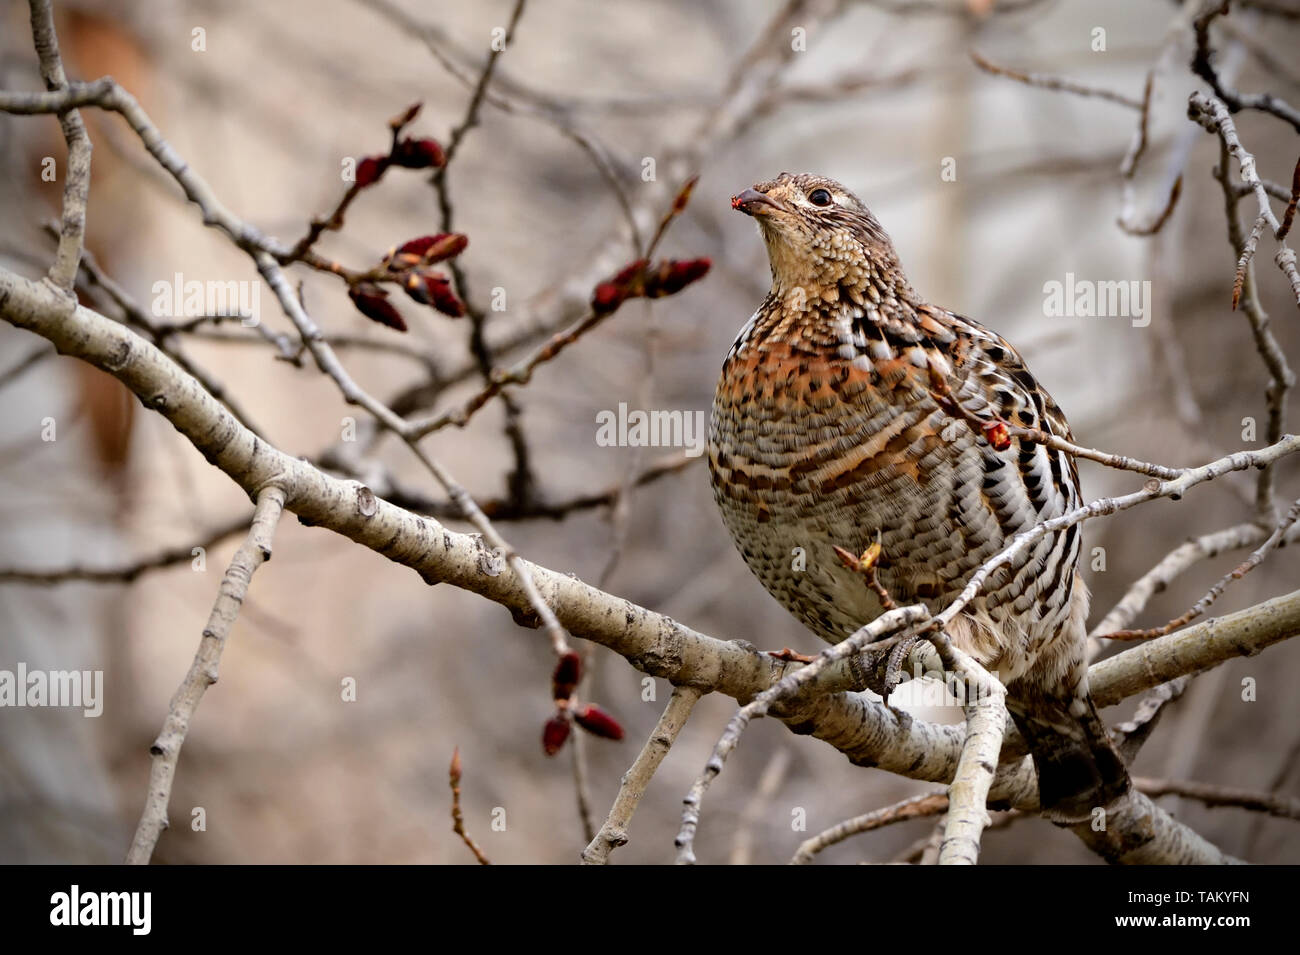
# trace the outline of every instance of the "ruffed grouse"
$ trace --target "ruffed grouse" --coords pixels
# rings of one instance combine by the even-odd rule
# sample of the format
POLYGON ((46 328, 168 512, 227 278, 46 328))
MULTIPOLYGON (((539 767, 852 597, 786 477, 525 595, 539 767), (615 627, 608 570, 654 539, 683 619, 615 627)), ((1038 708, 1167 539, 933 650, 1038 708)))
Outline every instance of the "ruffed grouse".
MULTIPOLYGON (((837 643, 883 612, 878 596, 833 552, 836 545, 856 554, 879 541, 878 581, 897 603, 922 602, 935 612, 953 601, 979 566, 1003 549, 1015 534, 1080 504, 1077 470, 1071 456, 1024 439, 989 435, 979 422, 1006 422, 1071 438, 1065 417, 1007 341, 975 322, 924 302, 906 280, 888 235, 858 199, 836 181, 816 176, 784 174, 735 196, 732 205, 757 220, 770 260, 773 287, 739 334, 725 360, 712 409, 709 456, 714 492, 726 525, 747 564, 774 597, 819 637, 837 643)), ((1084 658, 1088 591, 1077 571, 1080 543, 1077 525, 1042 538, 989 580, 981 593, 947 630, 955 643, 997 674, 1008 689, 1008 706, 1036 762, 1042 808, 1059 821, 1078 821, 1127 790, 1129 779, 1089 696, 1084 658)))

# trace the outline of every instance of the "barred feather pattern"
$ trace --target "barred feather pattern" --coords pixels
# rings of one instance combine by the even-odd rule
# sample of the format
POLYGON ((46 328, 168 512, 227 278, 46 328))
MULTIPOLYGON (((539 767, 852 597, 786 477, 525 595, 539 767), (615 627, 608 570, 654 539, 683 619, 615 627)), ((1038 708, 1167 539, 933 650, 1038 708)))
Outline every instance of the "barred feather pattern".
MULTIPOLYGON (((1080 505, 1076 464, 1067 454, 1014 436, 1006 448, 995 448, 975 422, 1000 420, 1071 439, 1066 418, 1011 344, 975 321, 923 302, 907 283, 887 235, 858 199, 833 180, 785 174, 744 194, 766 240, 773 273, 773 287, 736 339, 724 362, 712 409, 708 457, 715 496, 725 524, 749 567, 774 597, 820 638, 837 643, 883 611, 876 594, 834 554, 835 545, 860 554, 874 541, 882 545, 876 577, 897 603, 921 602, 938 612, 958 596, 976 569, 1004 548, 1016 534, 1080 505), (831 194, 834 203, 824 210, 807 200, 819 189, 831 194)), ((1081 791, 1067 796, 1045 789, 1043 801, 1074 815, 1128 785, 1121 764, 1110 766, 1109 744, 1088 695, 1084 657, 1088 592, 1077 570, 1081 545, 1077 526, 1039 539, 996 573, 948 631, 956 643, 996 674, 1009 689, 1009 705, 1036 754, 1069 745, 1084 752, 1063 754, 1067 771, 1051 786, 1081 791)))

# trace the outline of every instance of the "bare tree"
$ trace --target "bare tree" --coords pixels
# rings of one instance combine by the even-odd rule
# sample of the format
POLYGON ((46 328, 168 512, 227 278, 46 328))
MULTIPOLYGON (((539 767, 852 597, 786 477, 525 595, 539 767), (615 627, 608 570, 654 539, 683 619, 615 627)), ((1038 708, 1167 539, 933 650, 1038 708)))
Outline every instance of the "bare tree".
MULTIPOLYGON (((465 94, 461 111, 441 140, 413 131, 429 112, 411 104, 387 121, 387 149, 344 163, 344 181, 327 214, 308 219, 291 242, 237 214, 200 170, 212 164, 180 152, 127 88, 111 78, 70 79, 60 52, 50 0, 30 0, 32 39, 44 92, 0 91, 0 113, 57 118, 67 152, 53 248, 23 248, 27 262, 50 262, 42 278, 0 268, 0 318, 45 340, 9 364, 6 381, 48 369, 49 346, 114 377, 247 496, 254 508, 178 545, 118 563, 0 569, 5 584, 125 583, 192 560, 195 548, 244 535, 221 580, 196 652, 152 743, 147 796, 126 859, 147 864, 166 830, 182 746, 245 600, 275 582, 271 541, 288 513, 417 572, 425 584, 447 584, 508 608, 517 623, 544 633, 552 696, 523 689, 548 754, 571 749, 588 863, 603 864, 630 838, 635 811, 648 792, 668 806, 685 796, 675 857, 690 863, 711 816, 705 796, 753 720, 772 715, 799 734, 817 737, 859 765, 945 787, 858 814, 786 847, 799 863, 852 836, 925 816, 941 825, 904 859, 974 864, 987 831, 1038 811, 1033 765, 1005 711, 1001 684, 944 638, 944 628, 1003 564, 1044 535, 1125 511, 1125 533, 1142 534, 1142 515, 1171 500, 1186 512, 1211 480, 1231 481, 1247 515, 1176 546, 1128 584, 1093 632, 1097 649, 1140 641, 1093 664, 1090 684, 1099 707, 1139 698, 1135 713, 1113 731, 1131 763, 1163 714, 1200 675, 1300 634, 1300 591, 1276 593, 1219 618, 1205 616, 1219 598, 1299 535, 1300 506, 1281 491, 1300 442, 1286 427, 1295 374, 1264 306, 1266 284, 1300 306, 1300 270, 1287 239, 1300 197, 1300 163, 1282 180, 1282 160, 1243 140, 1244 117, 1300 131, 1300 114, 1277 93, 1236 88, 1245 64, 1285 84, 1284 68, 1256 28, 1260 17, 1293 32, 1296 18, 1278 5, 1185 2, 1175 10, 1141 90, 1123 90, 994 60, 985 39, 1037 3, 863 4, 903 23, 922 17, 953 21, 968 84, 976 68, 1027 97, 1085 97, 1133 116, 1132 138, 1104 176, 1119 189, 1118 230, 1150 243, 1164 242, 1179 203, 1220 195, 1230 251, 1219 255, 1231 302, 1258 358, 1266 423, 1259 438, 1226 448, 1204 438, 1194 395, 1184 401, 1196 464, 1178 466, 1078 445, 1004 421, 1010 432, 1116 471, 1129 485, 1020 535, 977 570, 959 599, 935 615, 921 605, 896 607, 811 661, 704 634, 606 588, 619 560, 643 546, 629 529, 633 493, 691 472, 690 452, 640 461, 605 488, 560 491, 536 460, 537 445, 524 420, 531 383, 562 355, 583 367, 582 352, 618 315, 684 301, 717 278, 705 228, 693 230, 687 255, 668 258, 659 251, 690 211, 700 170, 766 118, 799 105, 832 103, 920 81, 922 70, 851 70, 812 82, 786 78, 810 34, 853 12, 837 0, 791 0, 776 11, 708 94, 569 102, 505 70, 527 24, 525 0, 515 0, 483 52, 463 48, 448 32, 385 0, 361 5, 425 45, 465 94), (458 231, 466 198, 452 187, 472 174, 463 150, 487 111, 555 133, 585 159, 617 215, 589 256, 570 255, 570 269, 503 317, 463 262, 472 234, 458 231), (264 322, 231 294, 162 320, 85 247, 93 208, 92 143, 101 119, 118 123, 104 139, 180 189, 191 213, 245 259, 246 274, 272 294, 281 316, 264 322), (347 411, 343 438, 306 457, 262 427, 272 415, 190 355, 194 346, 222 343, 320 375, 347 411), (626 731, 592 670, 591 644, 607 648, 630 668, 673 685, 671 698, 633 761, 604 820, 590 812, 592 773, 582 735, 620 740, 626 731), (318 251, 325 240, 345 235, 352 210, 383 191, 428 190, 436 203, 436 231, 408 239, 395 234, 389 253, 361 261, 318 251), (590 511, 609 512, 615 532, 597 585, 532 559, 504 524, 569 520, 590 511), (740 702, 685 791, 651 782, 710 694, 740 702), (468 428, 481 426, 498 409, 507 463, 502 496, 473 493, 445 463, 468 428), (902 716, 891 696, 904 673, 956 680, 970 691, 961 726, 902 716), (1247 548, 1249 556, 1166 624, 1133 628, 1155 594, 1203 561, 1247 548), (652 154, 653 177, 597 129, 599 116, 673 116, 652 154), (369 354, 398 359, 415 372, 393 395, 377 395, 386 382, 353 370, 369 354), (450 359, 425 337, 399 335, 416 321, 463 326, 464 352, 450 359), (352 334, 317 317, 342 302, 379 327, 352 334), (1156 111, 1174 99, 1181 126, 1157 143, 1156 111), (1192 163, 1200 140, 1219 147, 1212 176, 1192 163), (294 276, 322 278, 334 299, 309 298, 294 276), (386 438, 401 446, 403 457, 381 453, 386 438)), ((1181 779, 1137 777, 1137 791, 1072 833, 1103 860, 1121 863, 1224 863, 1238 860, 1154 801, 1168 795, 1284 819, 1300 818, 1294 797, 1181 779)), ((461 807, 492 766, 457 754, 451 760, 454 830, 481 863, 494 854, 461 807)), ((752 828, 789 773, 783 755, 747 804, 735 858, 751 858, 752 828)), ((1180 352, 1201 346, 1178 332, 1160 346, 1159 364, 1180 379, 1180 352)), ((1297 756, 1295 749, 1264 754, 1280 791, 1297 756)), ((297 175, 330 177, 304 163, 297 175)))

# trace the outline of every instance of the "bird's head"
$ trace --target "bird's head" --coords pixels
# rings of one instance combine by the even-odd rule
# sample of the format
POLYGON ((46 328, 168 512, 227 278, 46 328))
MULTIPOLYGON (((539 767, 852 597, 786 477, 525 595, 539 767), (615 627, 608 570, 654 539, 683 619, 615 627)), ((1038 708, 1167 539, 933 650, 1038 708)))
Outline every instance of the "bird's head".
POLYGON ((755 218, 767 248, 775 287, 778 291, 802 288, 810 292, 823 288, 834 288, 843 283, 860 284, 871 280, 871 274, 897 270, 897 260, 892 245, 880 224, 856 196, 835 180, 815 175, 782 173, 775 179, 759 183, 731 198, 732 208, 755 218))

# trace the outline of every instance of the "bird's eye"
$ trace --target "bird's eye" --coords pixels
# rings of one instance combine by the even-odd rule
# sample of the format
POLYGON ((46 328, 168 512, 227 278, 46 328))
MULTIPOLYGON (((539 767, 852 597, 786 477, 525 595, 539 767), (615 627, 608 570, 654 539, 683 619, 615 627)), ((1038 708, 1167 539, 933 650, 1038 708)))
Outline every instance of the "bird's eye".
POLYGON ((810 192, 807 197, 810 202, 818 206, 829 206, 832 202, 832 196, 830 192, 823 188, 818 188, 810 192))

